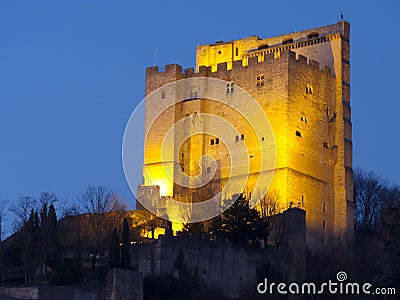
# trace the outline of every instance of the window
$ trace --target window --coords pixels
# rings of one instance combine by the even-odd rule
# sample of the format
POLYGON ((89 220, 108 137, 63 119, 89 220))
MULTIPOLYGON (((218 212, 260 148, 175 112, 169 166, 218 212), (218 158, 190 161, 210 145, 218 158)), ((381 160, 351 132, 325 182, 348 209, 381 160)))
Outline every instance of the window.
POLYGON ((184 167, 182 165, 181 169, 183 173, 184 171, 184 167))
POLYGON ((184 153, 182 151, 181 156, 184 157, 184 153))
POLYGON ((235 55, 238 56, 239 52, 239 50, 237 46, 235 49, 235 55))
POLYGON ((215 144, 219 144, 219 138, 216 138, 215 140, 215 144))
POLYGON ((296 131, 296 136, 301 137, 302 137, 302 133, 300 131, 296 131))
POLYGON ((256 86, 264 86, 265 84, 264 76, 262 73, 260 76, 259 74, 256 78, 256 86))
POLYGON ((306 94, 313 94, 313 89, 311 85, 306 85, 306 94))
POLYGON ((237 143, 239 140, 239 135, 236 135, 235 140, 237 143))
POLYGON ((221 54, 221 51, 219 49, 218 54, 221 54))
POLYGON ((234 91, 234 83, 232 82, 228 83, 227 84, 227 88, 226 93, 233 93, 234 91))
POLYGON ((327 142, 324 141, 323 143, 323 147, 326 148, 328 148, 329 147, 327 142))
POLYGON ((322 227, 324 231, 326 227, 326 225, 325 220, 324 222, 323 220, 322 227))
POLYGON ((211 167, 207 167, 207 173, 209 174, 211 171, 211 167))
POLYGON ((323 211, 326 211, 326 203, 324 201, 323 207, 323 211))
POLYGON ((165 99, 166 98, 166 94, 165 91, 161 91, 161 99, 165 99))
POLYGON ((242 134, 240 138, 242 140, 244 140, 244 134, 242 134))
POLYGON ((261 140, 264 141, 264 137, 262 137, 261 140))
POLYGON ((210 145, 214 145, 214 139, 211 139, 210 141, 210 145))

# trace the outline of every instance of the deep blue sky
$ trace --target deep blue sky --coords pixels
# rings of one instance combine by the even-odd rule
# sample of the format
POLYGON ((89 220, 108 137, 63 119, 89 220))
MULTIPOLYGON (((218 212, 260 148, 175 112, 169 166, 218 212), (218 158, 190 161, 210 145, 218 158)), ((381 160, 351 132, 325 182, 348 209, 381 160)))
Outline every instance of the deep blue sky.
POLYGON ((72 199, 89 184, 103 184, 120 193, 129 201, 133 198, 125 181, 121 160, 121 145, 124 129, 131 112, 144 95, 145 68, 152 65, 154 60, 154 48, 157 48, 157 64, 179 63, 185 68, 195 66, 195 45, 222 40, 230 40, 252 35, 268 37, 338 22, 341 10, 352 25, 351 52, 351 93, 354 145, 354 164, 368 170, 373 170, 395 183, 400 185, 399 160, 398 155, 400 147, 399 124, 400 99, 398 95, 400 62, 397 51, 400 47, 398 36, 400 1, 320 1, 153 1, 50 1, 0 1, 0 198, 12 201, 23 195, 37 196, 43 191, 50 191, 62 198, 72 199))

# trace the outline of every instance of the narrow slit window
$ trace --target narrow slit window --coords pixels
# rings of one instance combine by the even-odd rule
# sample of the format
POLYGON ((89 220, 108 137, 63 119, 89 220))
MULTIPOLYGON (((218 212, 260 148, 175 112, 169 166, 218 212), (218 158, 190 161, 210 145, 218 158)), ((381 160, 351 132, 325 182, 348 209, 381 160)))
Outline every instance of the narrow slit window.
POLYGON ((234 83, 232 82, 228 83, 227 82, 227 87, 226 91, 227 95, 229 93, 233 93, 234 91, 234 83))
POLYGON ((216 138, 215 140, 215 144, 219 144, 219 138, 216 138))
POLYGON ((210 145, 214 145, 214 139, 211 139, 210 141, 210 145))
POLYGON ((302 133, 300 131, 296 131, 296 136, 301 137, 302 137, 302 133))

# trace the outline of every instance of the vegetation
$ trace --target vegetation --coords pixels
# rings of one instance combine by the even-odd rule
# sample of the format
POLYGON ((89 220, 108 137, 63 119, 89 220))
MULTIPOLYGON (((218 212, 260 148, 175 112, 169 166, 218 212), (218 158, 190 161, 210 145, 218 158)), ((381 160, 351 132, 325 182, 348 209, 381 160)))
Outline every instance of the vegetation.
MULTIPOLYGON (((56 209, 59 200, 53 193, 43 193, 36 199, 32 197, 22 197, 8 208, 14 216, 14 223, 15 233, 0 244, 0 268, 3 281, 3 285, 44 285, 49 284, 64 285, 77 283, 83 280, 103 276, 109 268, 117 267, 130 268, 130 228, 128 223, 126 207, 118 195, 103 186, 90 186, 80 194, 77 202, 66 208, 64 203, 62 209, 64 217, 58 220, 56 209), (122 232, 121 239, 118 232, 122 232)), ((6 206, 2 206, 0 212, 4 212, 6 206)))
MULTIPOLYGON (((0 271, 3 285, 42 285, 49 284, 64 285, 77 283, 88 279, 103 278, 110 268, 119 268, 132 269, 130 253, 132 242, 142 242, 139 237, 147 234, 147 238, 154 238, 158 227, 170 228, 168 223, 149 212, 143 211, 128 215, 125 205, 119 196, 105 187, 88 186, 79 196, 76 202, 68 207, 52 193, 42 193, 39 198, 21 197, 9 207, 7 201, 0 201, 0 232, 7 208, 14 216, 14 234, 0 243, 0 271)), ((353 280, 371 282, 376 285, 400 288, 400 188, 389 183, 374 173, 356 169, 354 177, 355 232, 353 245, 346 248, 340 245, 307 254, 306 273, 307 281, 320 282, 329 279, 340 269, 346 271, 353 280)), ((252 243, 262 241, 275 245, 277 252, 287 237, 287 226, 278 218, 268 218, 282 210, 278 205, 278 195, 270 194, 264 197, 256 209, 251 209, 244 196, 240 195, 224 213, 208 221, 184 225, 184 231, 189 234, 206 234, 229 241, 239 247, 252 243)), ((219 292, 206 287, 198 280, 197 275, 189 272, 186 266, 184 254, 180 252, 174 264, 174 270, 167 276, 146 278, 144 283, 145 299, 184 299, 206 299, 223 299, 219 292)), ((266 263, 256 269, 258 278, 276 278, 276 281, 284 281, 280 271, 266 263)), ((231 204, 232 198, 225 203, 231 204)))

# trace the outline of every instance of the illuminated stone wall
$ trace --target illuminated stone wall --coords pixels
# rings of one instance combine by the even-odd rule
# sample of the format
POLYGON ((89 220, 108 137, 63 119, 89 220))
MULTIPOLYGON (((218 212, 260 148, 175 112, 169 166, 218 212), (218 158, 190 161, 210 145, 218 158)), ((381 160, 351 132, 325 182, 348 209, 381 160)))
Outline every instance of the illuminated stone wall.
MULTIPOLYGON (((201 77, 217 78, 231 82, 245 90, 259 102, 270 122, 274 133, 276 146, 276 170, 269 192, 279 195, 280 207, 299 206, 307 211, 308 244, 317 243, 326 244, 333 235, 343 239, 353 233, 353 198, 351 115, 350 105, 349 24, 343 21, 337 24, 267 39, 252 37, 234 41, 199 46, 196 53, 197 71, 186 69, 183 73, 180 65, 167 65, 162 73, 157 67, 148 68, 146 74, 146 96, 165 84, 181 79, 201 77)), ((191 101, 182 101, 169 108, 166 115, 159 117, 146 145, 144 162, 152 174, 160 178, 150 183, 144 174, 145 184, 159 184, 161 195, 189 199, 194 202, 201 201, 186 189, 174 184, 163 172, 160 157, 156 155, 166 131, 178 120, 190 114, 193 125, 188 125, 183 130, 190 130, 190 126, 201 124, 196 114, 209 112, 227 119, 241 130, 250 156, 250 174, 246 190, 250 193, 258 176, 259 155, 251 138, 251 129, 243 118, 212 101, 193 97, 191 101)), ((178 163, 185 173, 192 175, 198 172, 198 159, 205 153, 213 155, 217 162, 217 171, 213 181, 218 188, 222 187, 229 173, 229 153, 223 144, 211 145, 209 141, 215 137, 207 135, 198 135, 186 141, 179 149, 179 161, 170 163, 171 170, 178 163)), ((146 102, 146 127, 151 126, 147 122, 152 119, 150 115, 163 101, 161 94, 159 99, 155 98, 146 102)), ((176 139, 180 133, 175 131, 176 139)))

